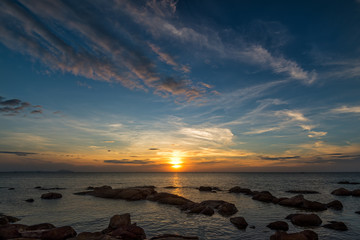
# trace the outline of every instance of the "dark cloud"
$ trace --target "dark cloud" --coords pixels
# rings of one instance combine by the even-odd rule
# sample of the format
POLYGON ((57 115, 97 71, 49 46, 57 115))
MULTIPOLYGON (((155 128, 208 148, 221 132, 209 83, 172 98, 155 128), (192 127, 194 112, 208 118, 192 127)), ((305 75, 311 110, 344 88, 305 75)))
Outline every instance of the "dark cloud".
MULTIPOLYGON (((61 1, 48 0, 31 2, 19 0, 5 0, 0 2, 0 32, 2 36, 0 41, 9 48, 28 55, 46 65, 52 69, 70 73, 91 79, 110 82, 118 82, 131 89, 137 88, 146 90, 150 88, 162 96, 173 95, 184 97, 188 100, 192 100, 201 96, 203 92, 199 87, 195 86, 189 81, 177 80, 179 77, 174 77, 169 82, 168 71, 160 72, 155 63, 148 56, 152 51, 146 43, 148 39, 141 39, 144 26, 137 24, 128 14, 125 8, 116 8, 117 3, 112 1, 61 1)), ((123 4, 132 4, 126 0, 123 4)), ((179 71, 174 74, 179 75, 179 71)))
POLYGON ((159 148, 150 148, 147 150, 159 150, 159 148))
POLYGON ((4 97, 0 97, 0 105, 5 107, 0 107, 0 113, 2 113, 8 116, 14 116, 20 113, 23 113, 27 111, 25 110, 30 110, 30 112, 31 114, 36 113, 38 114, 43 112, 42 111, 41 106, 38 105, 34 106, 27 102, 25 102, 19 99, 15 99, 5 100, 5 98, 4 97))
POLYGON ((297 159, 301 158, 300 156, 296 156, 280 157, 267 157, 261 156, 259 157, 263 160, 278 161, 282 161, 286 160, 297 159))
POLYGON ((123 159, 119 160, 104 160, 104 163, 121 164, 137 164, 142 165, 151 164, 152 162, 153 161, 145 160, 132 160, 126 159, 123 159))
POLYGON ((24 156, 36 154, 38 153, 24 152, 16 152, 4 151, 0 151, 0 154, 11 154, 19 156, 24 156))

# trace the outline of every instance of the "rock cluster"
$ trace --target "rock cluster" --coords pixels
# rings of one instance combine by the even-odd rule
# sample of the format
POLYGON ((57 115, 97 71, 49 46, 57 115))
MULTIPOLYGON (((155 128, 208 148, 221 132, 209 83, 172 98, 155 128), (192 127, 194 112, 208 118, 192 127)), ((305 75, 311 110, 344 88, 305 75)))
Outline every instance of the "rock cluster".
MULTIPOLYGON (((274 196, 268 191, 253 191, 247 188, 243 188, 236 186, 229 190, 230 193, 243 193, 252 196, 252 199, 259 201, 277 204, 284 206, 297 208, 312 211, 323 211, 330 208, 337 210, 341 210, 342 206, 341 202, 336 200, 326 204, 315 201, 306 200, 303 195, 297 195, 293 197, 289 198, 284 197, 282 198, 278 198, 274 196)), ((309 192, 313 193, 314 191, 301 190, 301 192, 309 192)))
POLYGON ((348 190, 344 188, 340 188, 338 189, 337 189, 331 192, 331 194, 338 196, 353 196, 360 197, 360 189, 356 189, 352 191, 350 190, 348 190))
POLYGON ((314 231, 308 230, 306 230, 301 232, 295 233, 277 232, 269 238, 271 239, 269 240, 318 240, 318 236, 314 231))
POLYGON ((200 191, 210 192, 214 192, 215 193, 217 191, 222 191, 217 187, 205 186, 201 186, 197 189, 200 191))

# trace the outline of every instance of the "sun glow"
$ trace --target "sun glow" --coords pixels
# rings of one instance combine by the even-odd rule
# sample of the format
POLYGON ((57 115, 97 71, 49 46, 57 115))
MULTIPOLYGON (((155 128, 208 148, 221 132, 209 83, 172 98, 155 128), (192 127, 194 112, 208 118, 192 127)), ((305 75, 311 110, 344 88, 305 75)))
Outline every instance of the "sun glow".
POLYGON ((170 158, 170 162, 168 163, 172 165, 171 167, 175 169, 181 168, 182 166, 183 161, 182 163, 181 153, 177 151, 175 151, 171 154, 173 155, 170 158))

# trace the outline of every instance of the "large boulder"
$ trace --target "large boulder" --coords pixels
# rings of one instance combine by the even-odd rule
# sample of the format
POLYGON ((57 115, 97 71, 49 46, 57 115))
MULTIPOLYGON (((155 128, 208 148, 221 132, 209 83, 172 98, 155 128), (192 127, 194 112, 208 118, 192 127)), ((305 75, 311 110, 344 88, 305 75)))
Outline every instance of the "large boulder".
POLYGON ((314 232, 310 230, 306 230, 301 232, 295 233, 277 232, 275 234, 270 237, 270 240, 318 240, 318 235, 314 232))
POLYGON ((75 237, 77 234, 75 230, 72 227, 68 226, 63 226, 65 227, 60 227, 48 230, 43 232, 41 238, 43 240, 63 240, 68 238, 75 237))
POLYGON ((233 217, 235 218, 230 218, 230 222, 236 226, 237 228, 242 229, 247 229, 245 228, 249 225, 248 224, 244 218, 242 217, 233 217))
POLYGON ((292 207, 300 207, 303 203, 304 199, 303 195, 296 195, 296 196, 289 198, 284 199, 278 202, 279 205, 287 206, 292 207))
POLYGON ((333 230, 343 231, 347 231, 348 229, 346 225, 342 222, 332 221, 329 222, 331 223, 323 225, 324 228, 335 229, 333 230))
POLYGON ((342 203, 338 200, 333 200, 335 201, 330 202, 327 204, 326 204, 328 208, 336 210, 342 210, 343 208, 343 207, 342 203))
POLYGON ((323 211, 327 209, 327 205, 316 201, 311 201, 304 199, 304 200, 301 206, 300 207, 307 210, 316 211, 323 211))
POLYGON ((142 240, 146 238, 146 235, 144 230, 140 227, 139 227, 135 224, 130 224, 132 225, 123 226, 116 229, 108 234, 109 235, 113 237, 118 238, 125 240, 142 240))
POLYGON ((289 227, 287 223, 283 221, 277 221, 273 222, 267 225, 267 227, 273 230, 277 230, 288 231, 289 227))
POLYGON ((226 202, 222 204, 218 207, 218 213, 223 216, 230 216, 234 214, 238 211, 235 205, 231 203, 226 202))
POLYGON ((131 224, 130 214, 128 213, 124 213, 126 214, 118 215, 113 215, 115 216, 111 217, 110 222, 108 228, 112 229, 116 229, 122 227, 127 226, 131 224))
POLYGON ((290 219, 290 220, 294 225, 307 227, 307 226, 311 227, 311 226, 315 227, 316 226, 320 226, 322 222, 322 221, 318 215, 314 214, 291 214, 287 216, 286 219, 290 219))
POLYGON ((27 231, 41 230, 52 229, 56 227, 52 224, 48 223, 42 223, 40 224, 32 225, 27 227, 26 230, 27 231))
POLYGON ((42 194, 41 197, 43 199, 57 199, 62 198, 62 194, 53 192, 49 192, 49 193, 42 194))
POLYGON ((0 226, 0 239, 8 239, 17 238, 21 237, 21 236, 20 232, 25 231, 25 230, 27 226, 26 225, 18 224, 8 224, 6 225, 0 226))
POLYGON ((338 189, 337 189, 331 192, 331 194, 338 196, 348 196, 352 195, 352 192, 344 188, 340 188, 338 189))

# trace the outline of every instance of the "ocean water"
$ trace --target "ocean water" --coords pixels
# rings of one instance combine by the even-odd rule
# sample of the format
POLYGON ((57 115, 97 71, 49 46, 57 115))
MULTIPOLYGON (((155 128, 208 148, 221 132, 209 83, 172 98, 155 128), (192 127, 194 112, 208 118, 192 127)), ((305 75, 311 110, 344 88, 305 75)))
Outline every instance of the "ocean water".
POLYGON ((77 232, 90 231, 99 231, 107 227, 111 216, 116 214, 131 213, 131 219, 144 229, 148 238, 158 235, 167 233, 199 236, 201 240, 258 239, 268 239, 275 232, 265 227, 268 223, 279 220, 288 221, 290 228, 288 232, 298 232, 308 228, 294 226, 289 221, 283 219, 289 214, 305 211, 252 200, 250 196, 239 194, 228 193, 228 189, 235 186, 239 186, 253 190, 268 190, 276 197, 290 197, 296 195, 284 192, 291 189, 314 190, 321 194, 304 195, 306 199, 327 203, 333 200, 340 200, 344 206, 343 211, 329 210, 317 213, 325 224, 328 221, 343 221, 349 229, 346 233, 320 227, 310 229, 318 233, 320 239, 340 240, 345 239, 360 239, 360 215, 354 212, 360 210, 360 197, 349 197, 334 196, 330 194, 332 190, 342 187, 352 190, 360 187, 360 185, 340 185, 336 182, 344 180, 360 182, 360 173, 0 173, 0 212, 9 215, 21 218, 20 223, 29 225, 46 222, 52 223, 57 226, 71 225, 77 232), (255 225, 255 229, 240 230, 231 224, 228 217, 224 217, 216 213, 212 216, 183 213, 176 207, 143 200, 134 202, 75 195, 73 193, 83 191, 89 186, 101 186, 108 185, 117 188, 151 185, 156 186, 156 191, 173 193, 198 202, 205 200, 224 200, 235 204, 239 211, 234 216, 243 216, 251 227, 255 225), (46 188, 59 187, 67 189, 54 191, 62 193, 63 198, 56 200, 43 200, 39 197, 46 191, 34 189, 38 185, 46 188), (200 186, 216 186, 223 190, 216 193, 200 192, 196 188, 200 186), (176 186, 181 188, 166 190, 165 186, 176 186), (36 202, 28 203, 23 200, 33 198, 36 202), (7 190, 12 187, 16 190, 7 190))

